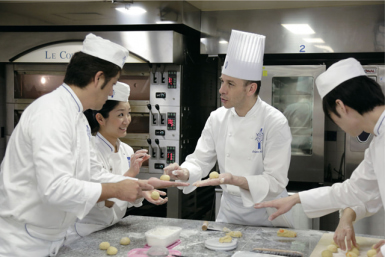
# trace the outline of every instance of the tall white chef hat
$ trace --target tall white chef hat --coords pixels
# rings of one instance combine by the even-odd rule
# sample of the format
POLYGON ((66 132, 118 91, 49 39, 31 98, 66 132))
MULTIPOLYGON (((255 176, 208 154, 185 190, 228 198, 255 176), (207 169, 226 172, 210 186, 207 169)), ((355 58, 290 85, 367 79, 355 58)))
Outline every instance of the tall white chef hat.
POLYGON ((225 61, 222 70, 222 74, 241 79, 245 80, 260 81, 262 76, 263 57, 264 53, 265 43, 265 36, 247 32, 232 30, 230 38, 225 61))
POLYGON ((122 68, 129 53, 127 49, 122 46, 112 42, 110 40, 104 39, 91 33, 88 34, 83 42, 83 47, 82 52, 99 58, 108 61, 117 65, 122 68))
POLYGON ((318 76, 316 80, 316 85, 319 93, 322 98, 336 87, 342 83, 352 78, 360 76, 366 76, 366 73, 361 65, 356 59, 352 58, 348 58, 340 61, 330 66, 327 71, 318 76))
POLYGON ((129 85, 126 84, 121 82, 117 82, 113 87, 113 94, 110 96, 108 96, 108 100, 111 100, 124 102, 128 102, 128 100, 130 93, 130 89, 129 85))

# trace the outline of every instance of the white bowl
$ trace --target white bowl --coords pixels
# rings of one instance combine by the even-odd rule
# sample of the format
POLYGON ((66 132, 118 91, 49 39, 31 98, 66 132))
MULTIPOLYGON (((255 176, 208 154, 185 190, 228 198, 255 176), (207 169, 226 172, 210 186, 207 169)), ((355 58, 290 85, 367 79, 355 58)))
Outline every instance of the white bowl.
POLYGON ((179 239, 179 235, 182 229, 183 228, 172 226, 158 226, 146 232, 145 233, 146 238, 148 246, 162 246, 166 247, 172 244, 178 240, 179 239))

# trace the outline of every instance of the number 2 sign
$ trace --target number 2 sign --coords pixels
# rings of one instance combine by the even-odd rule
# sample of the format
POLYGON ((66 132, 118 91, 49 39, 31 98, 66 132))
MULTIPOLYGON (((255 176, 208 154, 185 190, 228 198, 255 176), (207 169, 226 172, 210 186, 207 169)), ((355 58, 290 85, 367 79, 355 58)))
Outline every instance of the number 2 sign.
POLYGON ((300 49, 299 52, 304 53, 305 51, 305 45, 300 45, 300 49))

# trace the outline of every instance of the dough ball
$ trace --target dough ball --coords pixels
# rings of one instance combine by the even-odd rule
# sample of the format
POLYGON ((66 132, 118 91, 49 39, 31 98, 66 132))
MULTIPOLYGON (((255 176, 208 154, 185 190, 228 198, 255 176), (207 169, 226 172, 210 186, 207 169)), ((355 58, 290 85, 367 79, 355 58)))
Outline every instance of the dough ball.
POLYGON ((346 254, 347 257, 358 257, 358 256, 355 252, 351 251, 348 251, 346 254))
POLYGON ((120 244, 122 245, 126 245, 130 244, 130 239, 127 237, 123 237, 122 239, 121 237, 120 244))
POLYGON ((106 250, 110 247, 110 243, 108 242, 102 242, 101 244, 100 242, 99 248, 102 250, 106 250))
POLYGON ((336 245, 330 245, 326 248, 333 253, 337 253, 338 252, 337 247, 336 245))
POLYGON ((165 175, 165 174, 161 176, 160 179, 161 180, 166 181, 170 181, 170 176, 169 175, 165 175))
POLYGON ((219 176, 218 172, 214 172, 216 171, 212 172, 211 172, 209 176, 210 179, 214 179, 219 178, 219 176))
POLYGON ((116 255, 118 251, 117 248, 116 248, 112 246, 110 246, 109 248, 108 246, 107 253, 109 255, 116 255))
POLYGON ((333 241, 335 240, 332 240, 331 245, 335 245, 338 249, 340 247, 333 241))
POLYGON ((226 234, 227 235, 233 237, 238 238, 242 237, 242 233, 239 231, 232 231, 226 234))
POLYGON ((297 233, 296 232, 285 229, 279 229, 277 232, 277 236, 284 237, 296 237, 297 235, 297 233))
POLYGON ((158 200, 160 196, 159 192, 155 191, 152 191, 151 196, 152 199, 157 200, 158 200))
POLYGON ((232 237, 227 235, 219 239, 219 242, 222 243, 230 243, 232 241, 232 237))
POLYGON ((332 252, 328 250, 324 250, 321 254, 322 257, 333 257, 333 253, 332 252))
POLYGON ((357 254, 357 256, 361 253, 359 251, 355 246, 354 249, 353 247, 351 251, 357 254))
POLYGON ((375 249, 369 249, 371 250, 367 251, 367 256, 370 257, 376 256, 377 252, 375 249))

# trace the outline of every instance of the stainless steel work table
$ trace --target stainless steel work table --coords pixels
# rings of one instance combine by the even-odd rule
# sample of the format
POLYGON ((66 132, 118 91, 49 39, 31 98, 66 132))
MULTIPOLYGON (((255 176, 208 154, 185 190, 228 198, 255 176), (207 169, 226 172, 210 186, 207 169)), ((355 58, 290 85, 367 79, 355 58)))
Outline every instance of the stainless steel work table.
POLYGON ((205 248, 204 241, 209 238, 225 236, 225 232, 213 231, 202 231, 203 220, 193 220, 136 216, 128 216, 118 223, 102 231, 96 232, 73 243, 70 246, 62 248, 57 256, 62 257, 66 257, 107 256, 106 251, 99 250, 99 244, 104 241, 108 241, 113 246, 117 248, 118 252, 115 256, 126 257, 130 250, 136 248, 143 248, 146 244, 145 232, 156 226, 161 225, 178 226, 183 228, 180 235, 181 243, 172 249, 180 251, 182 255, 191 257, 198 256, 224 256, 228 257, 237 251, 249 251, 256 247, 297 250, 303 252, 305 256, 309 256, 319 241, 324 231, 307 230, 292 230, 297 231, 297 235, 296 239, 277 237, 276 233, 278 228, 244 226, 240 225, 211 222, 228 228, 235 231, 241 231, 243 235, 238 241, 238 245, 236 249, 231 251, 213 251, 205 248), (129 237, 131 241, 130 245, 124 246, 119 244, 121 237, 129 237))

